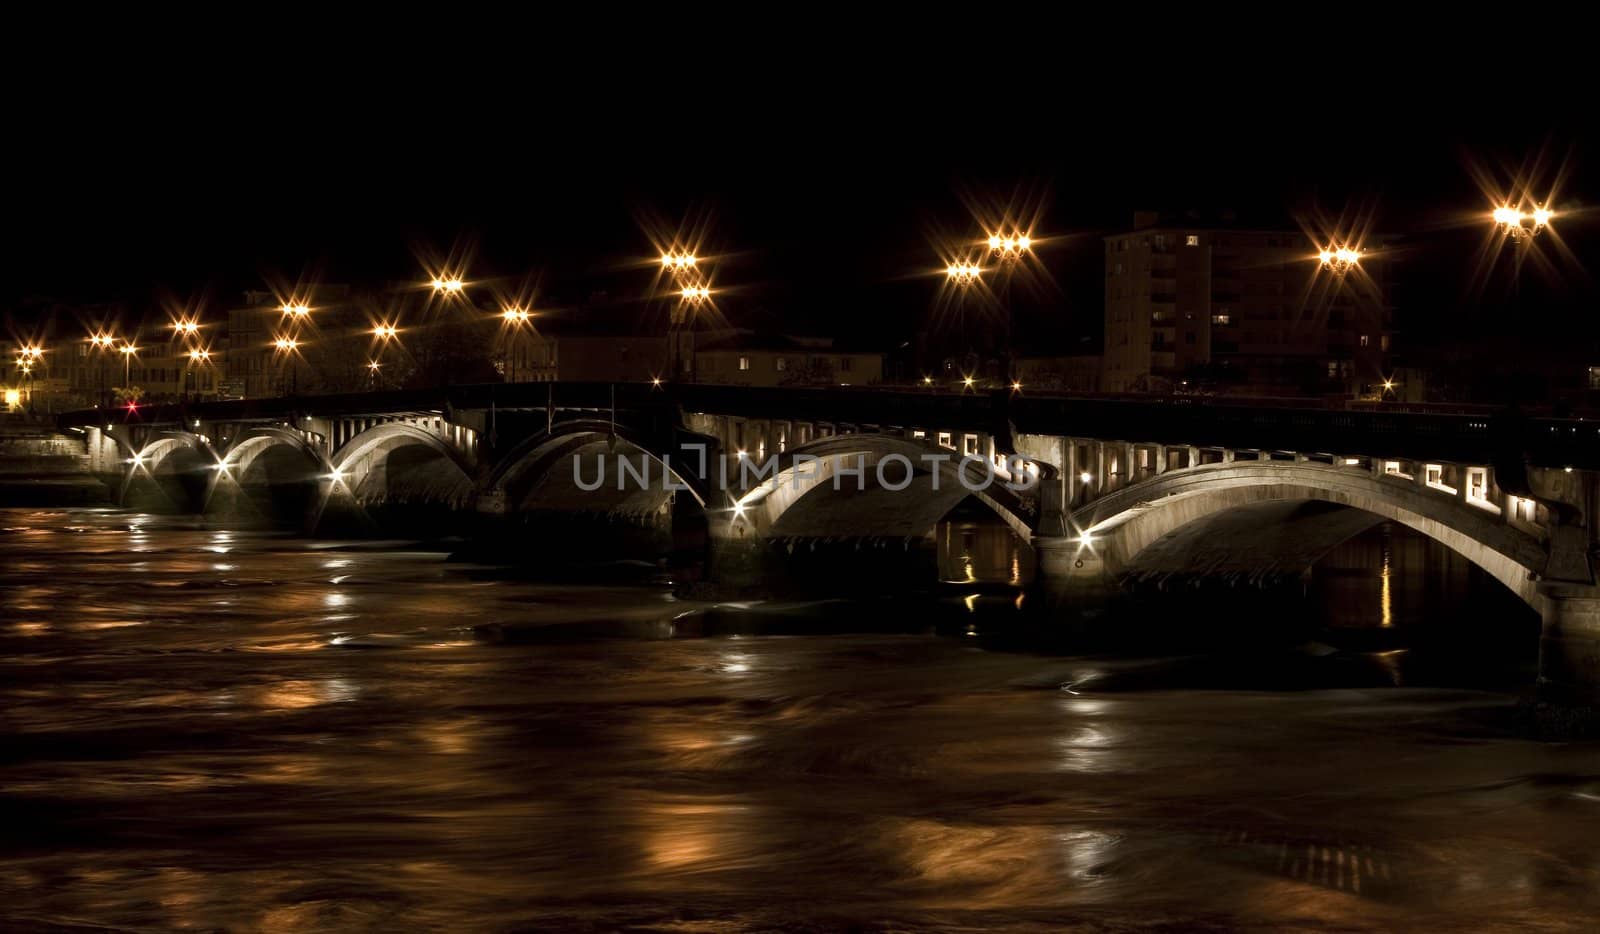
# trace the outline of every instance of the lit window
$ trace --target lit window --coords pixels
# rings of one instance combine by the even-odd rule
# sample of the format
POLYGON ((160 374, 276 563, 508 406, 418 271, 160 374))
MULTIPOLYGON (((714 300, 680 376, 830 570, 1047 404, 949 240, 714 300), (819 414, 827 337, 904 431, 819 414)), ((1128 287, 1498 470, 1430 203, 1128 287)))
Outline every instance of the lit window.
POLYGON ((1359 336, 1359 344, 1361 347, 1365 347, 1369 346, 1369 335, 1363 334, 1359 336))
POLYGON ((738 357, 738 369, 742 371, 747 371, 750 367, 750 362, 748 357, 738 357))
POLYGON ((1590 389, 1600 389, 1600 367, 1588 367, 1588 384, 1590 389))
POLYGON ((1191 234, 1186 236, 1185 241, 1186 246, 1199 246, 1199 236, 1197 235, 1191 234))
POLYGON ((962 450, 964 455, 973 455, 977 453, 978 447, 978 436, 974 434, 965 434, 963 437, 963 446, 962 450))
POLYGON ((926 439, 926 432, 922 430, 913 430, 912 435, 913 439, 926 439))
POLYGON ((787 358, 779 357, 775 359, 775 366, 777 371, 786 371, 787 365, 787 358))
POLYGON ((940 446, 954 449, 951 432, 939 432, 937 436, 937 441, 940 446))
POLYGON ((1487 468, 1474 467, 1467 470, 1467 495, 1470 500, 1481 502, 1488 499, 1487 468))
POLYGON ((1214 314, 1211 319, 1214 325, 1222 325, 1224 326, 1230 324, 1232 318, 1227 314, 1214 314))

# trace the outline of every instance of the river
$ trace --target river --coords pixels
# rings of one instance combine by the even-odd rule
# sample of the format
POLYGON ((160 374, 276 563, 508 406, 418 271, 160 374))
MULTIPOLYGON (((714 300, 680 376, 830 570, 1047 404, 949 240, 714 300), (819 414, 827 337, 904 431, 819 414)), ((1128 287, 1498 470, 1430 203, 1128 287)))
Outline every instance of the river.
POLYGON ((1290 597, 1237 590, 1141 596, 1092 625, 1057 623, 1022 585, 1033 569, 1002 528, 974 523, 939 530, 941 591, 719 607, 678 601, 648 570, 626 565, 563 579, 452 561, 444 550, 397 543, 320 541, 108 510, 0 510, 0 928, 11 930, 861 930, 1210 929, 1587 928, 1600 906, 1600 746, 1524 739, 1511 714, 1531 676, 1537 621, 1468 567, 1403 530, 1383 526, 1341 547, 1290 597))

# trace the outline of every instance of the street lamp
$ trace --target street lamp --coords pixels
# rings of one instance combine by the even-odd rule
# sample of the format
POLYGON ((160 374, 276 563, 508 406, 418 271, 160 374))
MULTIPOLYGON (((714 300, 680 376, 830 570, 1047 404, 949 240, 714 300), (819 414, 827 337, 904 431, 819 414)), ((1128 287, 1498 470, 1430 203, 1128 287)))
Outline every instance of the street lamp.
POLYGON ((685 272, 696 267, 698 259, 694 254, 668 251, 661 254, 661 262, 663 269, 676 274, 685 272))
POLYGON ((187 337, 193 337, 199 330, 199 324, 190 318, 181 318, 173 323, 172 327, 178 334, 187 337))
POLYGON ((450 276, 448 277, 437 277, 431 280, 431 285, 434 291, 451 294, 455 294, 461 292, 464 287, 462 280, 457 277, 450 276))
POLYGON ((293 317, 298 320, 303 320, 309 315, 310 309, 307 304, 300 302, 286 302, 279 307, 284 315, 293 317))
POLYGON ((671 378, 676 381, 687 372, 693 382, 694 342, 694 314, 697 307, 708 302, 713 291, 706 285, 684 285, 678 292, 679 299, 677 307, 670 310, 668 331, 669 343, 669 356, 668 367, 671 378), (683 360, 682 335, 683 331, 688 331, 690 347, 688 361, 683 360))
POLYGON ((1524 211, 1517 207, 1503 205, 1494 209, 1491 214, 1492 221, 1507 235, 1516 241, 1526 241, 1542 232, 1556 216, 1554 211, 1545 206, 1536 206, 1532 211, 1524 211))
POLYGON ((1362 250, 1347 246, 1331 247, 1319 250, 1318 255, 1319 265, 1337 275, 1342 275, 1357 267, 1363 255, 1362 250))
POLYGON ((519 368, 522 348, 520 340, 521 330, 532 318, 532 313, 517 305, 509 305, 504 308, 501 316, 513 330, 509 344, 509 378, 512 383, 518 382, 519 368))
POLYGON ((1020 231, 1014 231, 1010 234, 990 233, 987 244, 992 254, 1002 267, 1007 267, 1002 281, 1002 293, 1000 299, 1004 309, 1005 324, 1002 377, 1010 377, 1014 325, 1010 289, 1013 273, 1010 267, 1031 252, 1032 236, 1020 231))
POLYGON ((95 350, 95 373, 96 391, 99 397, 99 404, 109 407, 109 401, 106 397, 105 353, 110 350, 114 343, 114 337, 110 334, 102 331, 89 334, 88 341, 95 350))
MULTIPOLYGON (((273 345, 278 353, 285 358, 284 363, 289 369, 290 378, 294 384, 293 388, 297 390, 297 370, 294 357, 300 343, 295 338, 288 336, 280 335, 274 339, 273 345)), ((280 373, 280 394, 285 393, 284 378, 280 373)), ((290 389, 291 394, 294 389, 290 389)))
POLYGON ((125 342, 119 347, 119 351, 124 355, 125 367, 124 388, 127 389, 131 380, 131 361, 138 351, 138 347, 130 343, 125 342))
POLYGON ((962 262, 947 264, 946 271, 947 279, 961 286, 971 285, 979 281, 983 270, 978 264, 962 262))
POLYGON ((194 367, 203 363, 209 363, 211 356, 210 352, 203 348, 192 348, 185 355, 189 361, 185 368, 185 388, 186 394, 192 397, 194 393, 193 377, 194 367))

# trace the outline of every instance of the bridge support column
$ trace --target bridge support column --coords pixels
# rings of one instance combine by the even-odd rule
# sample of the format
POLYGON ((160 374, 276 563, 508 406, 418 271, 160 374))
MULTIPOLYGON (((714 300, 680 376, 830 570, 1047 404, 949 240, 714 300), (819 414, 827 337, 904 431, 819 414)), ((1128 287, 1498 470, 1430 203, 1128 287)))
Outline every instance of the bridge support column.
POLYGON ((1035 536, 1032 541, 1037 561, 1037 580, 1049 602, 1079 609, 1099 609, 1114 596, 1116 588, 1108 573, 1103 556, 1077 538, 1061 536, 1035 536))
POLYGON ((1600 588, 1590 587, 1577 588, 1554 585, 1541 590, 1545 600, 1539 656, 1538 689, 1540 701, 1565 707, 1585 707, 1600 708, 1600 588))

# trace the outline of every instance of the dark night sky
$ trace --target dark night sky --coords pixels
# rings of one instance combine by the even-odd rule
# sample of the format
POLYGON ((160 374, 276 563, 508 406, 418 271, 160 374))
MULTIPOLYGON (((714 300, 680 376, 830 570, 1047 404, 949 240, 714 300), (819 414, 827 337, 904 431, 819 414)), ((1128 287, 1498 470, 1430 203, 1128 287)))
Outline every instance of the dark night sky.
MULTIPOLYGON (((1376 229, 1405 235, 1416 323, 1459 315, 1464 279, 1487 206, 1472 178, 1474 165, 1498 172, 1542 153, 1551 179, 1565 165, 1564 210, 1595 203, 1600 153, 1588 128, 1534 124, 1511 129, 1475 119, 1418 121, 1414 105, 1365 108, 1343 120, 1286 99, 1230 103, 1218 112, 1077 105, 1069 95, 1041 95, 965 120, 937 103, 902 110, 886 98, 792 95, 771 99, 742 98, 718 116, 715 101, 664 115, 647 100, 546 108, 530 98, 523 107, 439 116, 430 104, 366 106, 357 98, 334 100, 290 122, 260 99, 228 109, 169 100, 157 115, 115 99, 68 114, 42 106, 18 118, 31 129, 8 198, 2 303, 19 320, 37 296, 72 302, 118 299, 149 309, 163 296, 205 295, 216 310, 271 276, 361 284, 418 277, 418 253, 473 246, 472 277, 538 275, 546 304, 575 308, 603 290, 619 301, 586 314, 639 317, 627 300, 645 287, 651 274, 625 265, 652 252, 640 222, 706 217, 713 251, 733 254, 718 267, 717 285, 738 287, 724 304, 733 322, 857 336, 879 342, 902 341, 926 319, 939 280, 913 274, 939 266, 934 246, 940 232, 978 234, 966 203, 1036 205, 1042 257, 1055 283, 1022 300, 1036 334, 1096 328, 1100 315, 1100 236, 1127 224, 1134 209, 1224 208, 1284 223, 1313 205, 1333 214, 1363 204, 1374 208, 1376 229)), ((1550 279, 1564 308, 1592 307, 1596 291, 1579 264, 1567 261, 1550 279)), ((1590 255, 1600 221, 1577 216, 1560 227, 1579 257, 1590 255)))

